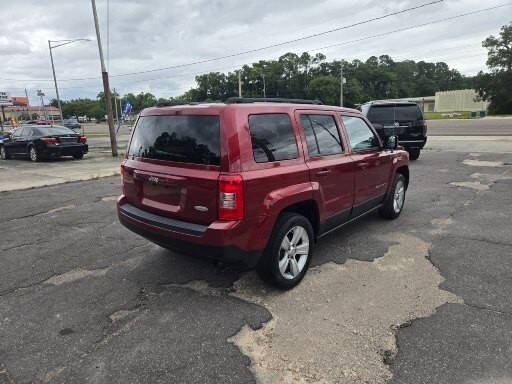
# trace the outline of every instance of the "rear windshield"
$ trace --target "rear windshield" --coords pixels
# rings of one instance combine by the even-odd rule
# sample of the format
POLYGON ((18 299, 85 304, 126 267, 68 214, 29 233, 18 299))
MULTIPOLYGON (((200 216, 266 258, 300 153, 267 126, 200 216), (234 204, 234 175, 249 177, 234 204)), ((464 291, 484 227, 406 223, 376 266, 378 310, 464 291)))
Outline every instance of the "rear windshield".
POLYGON ((31 127, 32 131, 34 135, 38 136, 57 135, 75 135, 77 134, 73 131, 67 128, 61 127, 45 127, 39 128, 31 127))
POLYGON ((132 137, 128 155, 141 158, 207 165, 220 165, 220 124, 218 116, 146 116, 139 119, 132 137))
POLYGON ((402 105, 400 106, 372 106, 368 117, 371 122, 378 123, 393 123, 396 121, 413 121, 424 120, 420 108, 416 105, 402 105))

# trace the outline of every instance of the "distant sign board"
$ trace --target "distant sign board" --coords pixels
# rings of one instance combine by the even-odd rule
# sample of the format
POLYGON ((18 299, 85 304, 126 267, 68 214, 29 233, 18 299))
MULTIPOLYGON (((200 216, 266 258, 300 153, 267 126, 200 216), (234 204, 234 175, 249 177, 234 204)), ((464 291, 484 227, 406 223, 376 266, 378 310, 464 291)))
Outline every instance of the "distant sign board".
POLYGON ((11 106, 13 105, 12 100, 9 94, 9 93, 0 91, 0 106, 11 106))

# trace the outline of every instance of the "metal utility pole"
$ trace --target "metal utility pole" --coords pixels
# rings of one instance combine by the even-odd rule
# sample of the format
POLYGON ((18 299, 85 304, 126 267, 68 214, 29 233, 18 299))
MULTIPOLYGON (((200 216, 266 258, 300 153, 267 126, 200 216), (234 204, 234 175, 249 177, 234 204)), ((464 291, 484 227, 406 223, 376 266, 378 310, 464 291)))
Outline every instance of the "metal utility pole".
POLYGON ((74 39, 70 40, 68 39, 66 40, 48 40, 48 45, 50 53, 51 62, 54 82, 59 111, 61 120, 62 123, 63 121, 63 116, 60 98, 57 83, 54 63, 52 49, 53 49, 80 41, 90 41, 90 39, 74 39), (52 46, 52 43, 59 43, 56 45, 52 46))
POLYGON ((50 53, 51 62, 52 66, 53 76, 56 93, 56 94, 58 105, 61 121, 62 124, 63 122, 63 117, 60 99, 58 89, 56 77, 54 64, 52 51, 51 42, 52 41, 48 40, 48 45, 50 53))
POLYGON ((108 117, 109 132, 111 145, 112 155, 114 157, 118 157, 117 142, 114 126, 112 106, 108 75, 105 66, 102 47, 99 26, 97 13, 95 0, 91 0, 92 7, 94 19, 99 52, 101 64, 102 77, 103 79, 104 93, 106 101, 106 105, 108 117))
POLYGON ((25 93, 27 101, 27 108, 28 120, 31 120, 30 109, 30 104, 27 90, 25 87, 25 93))
POLYGON ((238 78, 239 96, 241 99, 242 95, 242 89, 241 76, 241 72, 239 69, 238 74, 238 78))
POLYGON ((263 82, 263 97, 266 98, 266 91, 265 76, 266 75, 262 74, 263 82))
POLYGON ((344 82, 343 73, 343 65, 341 61, 340 66, 340 106, 343 107, 343 80, 344 82))
POLYGON ((116 121, 116 124, 119 124, 119 118, 117 104, 117 100, 116 91, 114 87, 114 105, 116 121))

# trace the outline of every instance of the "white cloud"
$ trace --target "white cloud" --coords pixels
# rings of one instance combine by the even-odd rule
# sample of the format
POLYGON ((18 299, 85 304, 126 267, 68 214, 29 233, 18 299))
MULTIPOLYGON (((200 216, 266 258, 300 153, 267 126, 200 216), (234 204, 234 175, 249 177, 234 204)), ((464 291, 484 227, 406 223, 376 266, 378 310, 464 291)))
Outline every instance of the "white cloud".
MULTIPOLYGON (((222 56, 232 53, 244 51, 327 30, 423 3, 428 0, 404 0, 396 2, 384 2, 373 0, 347 0, 342 2, 335 0, 266 0, 241 2, 236 0, 178 0, 171 2, 164 0, 110 0, 109 71, 111 75, 157 68, 222 56)), ((52 79, 47 41, 71 38, 95 38, 91 7, 89 0, 20 0, 4 4, 2 8, 2 34, 0 38, 0 54, 2 58, 0 79, 52 79)), ((371 55, 389 54, 397 59, 444 61, 465 74, 472 75, 485 68, 486 51, 481 48, 481 41, 490 34, 497 34, 501 26, 509 22, 510 7, 352 44, 339 46, 323 50, 328 59, 365 59, 371 55)), ((228 71, 238 66, 264 59, 276 58, 287 51, 300 52, 435 20, 502 3, 498 0, 487 0, 484 5, 480 0, 446 0, 441 3, 378 21, 292 44, 234 58, 178 69, 127 77, 111 77, 111 83, 120 93, 148 91, 163 97, 181 94, 194 84, 195 74, 211 70, 228 71)), ((93 97, 101 90, 100 69, 96 41, 77 43, 56 49, 54 55, 59 87, 63 98, 93 97), (62 81, 68 78, 98 77, 88 81, 62 81)), ((54 97, 53 83, 32 81, 19 82, 0 80, 0 88, 7 88, 14 94, 23 94, 25 86, 33 97, 36 88, 44 88, 48 97, 54 97)), ((106 0, 97 0, 104 50, 107 57, 106 0)))

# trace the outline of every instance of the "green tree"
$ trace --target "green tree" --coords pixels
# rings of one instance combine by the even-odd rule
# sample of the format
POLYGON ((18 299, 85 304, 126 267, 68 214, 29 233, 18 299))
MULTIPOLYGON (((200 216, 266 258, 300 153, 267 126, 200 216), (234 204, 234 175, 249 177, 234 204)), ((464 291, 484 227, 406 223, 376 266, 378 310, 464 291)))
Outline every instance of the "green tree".
POLYGON ((499 114, 508 113, 512 113, 512 23, 501 28, 499 37, 489 36, 482 44, 488 51, 487 65, 491 71, 490 73, 484 73, 480 71, 475 80, 475 85, 480 97, 484 100, 490 100, 489 112, 499 114))
MULTIPOLYGON (((466 78, 443 62, 432 63, 421 61, 406 60, 396 63, 389 55, 373 56, 364 61, 354 60, 350 62, 337 60, 327 61, 325 56, 319 53, 312 57, 309 53, 298 54, 289 52, 274 60, 261 60, 251 65, 244 65, 240 71, 242 82, 242 94, 246 97, 262 97, 265 93, 267 97, 304 98, 318 98, 329 104, 339 105, 340 66, 343 65, 343 73, 347 81, 344 87, 344 106, 355 106, 370 100, 392 98, 402 98, 434 95, 436 91, 466 88, 472 86, 473 78, 466 78)), ((224 100, 229 97, 238 95, 238 72, 225 73, 213 72, 195 77, 198 85, 177 98, 180 102, 224 100)))
POLYGON ((340 99, 340 79, 333 76, 329 75, 327 76, 323 76, 317 77, 311 81, 309 88, 309 97, 313 99, 317 99, 321 100, 324 104, 331 105, 339 105, 340 99))

